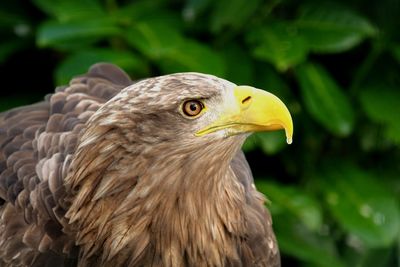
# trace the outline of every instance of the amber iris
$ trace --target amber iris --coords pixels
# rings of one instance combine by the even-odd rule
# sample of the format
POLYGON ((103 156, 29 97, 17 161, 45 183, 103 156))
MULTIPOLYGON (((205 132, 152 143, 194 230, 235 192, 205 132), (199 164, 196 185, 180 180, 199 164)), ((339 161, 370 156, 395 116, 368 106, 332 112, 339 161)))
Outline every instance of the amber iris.
POLYGON ((198 116, 204 107, 203 103, 201 101, 197 100, 189 100, 185 102, 184 101, 182 108, 184 114, 190 117, 198 116))

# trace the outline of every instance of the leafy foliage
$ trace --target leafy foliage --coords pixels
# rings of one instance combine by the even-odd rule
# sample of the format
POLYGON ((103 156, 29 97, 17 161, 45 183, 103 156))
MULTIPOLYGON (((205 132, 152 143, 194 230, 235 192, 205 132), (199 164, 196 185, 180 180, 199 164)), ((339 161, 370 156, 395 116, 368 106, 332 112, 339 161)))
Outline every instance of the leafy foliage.
MULTIPOLYGON (((284 266, 297 266, 334 267, 338 266, 381 267, 400 266, 400 153, 399 149, 400 141, 400 35, 398 35, 400 7, 396 1, 386 0, 367 4, 358 0, 327 2, 322 1, 202 0, 153 1, 139 0, 34 0, 30 3, 22 1, 1 1, 0 6, 0 60, 2 71, 18 65, 18 71, 24 71, 25 57, 31 55, 50 62, 45 71, 54 77, 54 85, 63 85, 72 77, 86 71, 91 64, 101 61, 113 62, 128 71, 132 77, 139 78, 181 71, 196 71, 214 74, 240 84, 250 84, 270 91, 282 98, 292 112, 295 126, 294 145, 287 146, 282 132, 256 134, 251 136, 244 146, 256 177, 258 188, 268 196, 282 255, 284 266)), ((8 94, 0 100, 0 110, 35 101, 43 93, 27 86, 23 98, 8 94)), ((26 70, 39 82, 46 78, 39 68, 26 70)), ((12 92, 21 89, 16 81, 8 79, 9 83, 3 84, 12 92)), ((46 86, 47 93, 54 87, 46 86)))

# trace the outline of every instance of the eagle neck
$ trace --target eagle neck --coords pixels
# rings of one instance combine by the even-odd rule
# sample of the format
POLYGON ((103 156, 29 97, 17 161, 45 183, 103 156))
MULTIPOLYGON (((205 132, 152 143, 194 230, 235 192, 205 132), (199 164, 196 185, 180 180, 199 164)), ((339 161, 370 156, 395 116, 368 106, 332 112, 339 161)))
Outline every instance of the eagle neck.
POLYGON ((174 159, 170 158, 165 161, 166 167, 157 169, 162 170, 158 175, 160 180, 158 187, 149 190, 148 198, 144 201, 148 208, 146 212, 150 218, 148 228, 151 234, 149 239, 165 248, 169 248, 169 252, 158 251, 156 246, 154 251, 164 266, 199 266, 203 265, 212 266, 223 266, 232 259, 238 259, 240 256, 234 241, 244 238, 246 227, 244 217, 245 194, 243 186, 237 179, 231 168, 228 160, 220 157, 212 160, 199 160, 198 155, 187 155, 186 159, 180 161, 181 167, 171 172, 172 168, 166 168, 174 164, 174 159))
MULTIPOLYGON (((197 153, 175 153, 175 155, 166 155, 158 160, 153 160, 154 164, 140 179, 131 197, 141 195, 143 205, 138 213, 133 215, 130 223, 134 224, 133 228, 137 228, 136 224, 139 218, 149 218, 145 223, 148 239, 147 253, 155 255, 153 264, 159 266, 223 266, 227 263, 241 258, 235 241, 245 238, 246 224, 244 208, 246 201, 245 191, 242 184, 238 180, 230 166, 231 160, 237 149, 233 145, 227 150, 217 153, 210 153, 197 151, 197 153)), ((131 258, 131 262, 141 262, 131 258)))
MULTIPOLYGON (((240 252, 236 242, 245 238, 246 230, 245 208, 246 202, 245 190, 230 167, 230 161, 237 150, 237 146, 221 144, 220 150, 212 153, 206 151, 194 153, 173 153, 162 155, 152 158, 145 154, 132 154, 128 157, 121 157, 117 154, 127 155, 125 148, 102 149, 110 154, 102 156, 104 164, 91 164, 95 166, 106 166, 106 169, 83 169, 79 172, 82 185, 78 187, 79 193, 69 212, 68 216, 77 228, 77 240, 82 249, 82 266, 198 266, 222 266, 240 259, 240 252), (103 195, 99 194, 103 185, 114 188, 118 193, 103 195), (92 217, 100 212, 103 214, 102 221, 92 217), (118 180, 121 185, 113 183, 118 180), (138 173, 139 168, 144 171, 138 173)), ((91 152, 99 151, 99 147, 80 152, 84 160, 91 152)))

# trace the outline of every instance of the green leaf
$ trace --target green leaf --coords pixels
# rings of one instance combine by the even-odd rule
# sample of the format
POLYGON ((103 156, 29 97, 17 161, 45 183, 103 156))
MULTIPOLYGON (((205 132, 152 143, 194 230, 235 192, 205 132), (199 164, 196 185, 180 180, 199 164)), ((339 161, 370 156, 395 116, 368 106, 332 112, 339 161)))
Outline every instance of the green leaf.
POLYGON ((164 73, 193 71, 215 75, 219 77, 224 77, 226 71, 224 62, 221 56, 216 52, 210 48, 206 45, 193 40, 187 40, 175 49, 171 50, 160 62, 160 65, 164 73))
POLYGON ((58 23, 60 22, 49 21, 41 25, 38 30, 37 37, 37 42, 39 46, 44 47, 52 46, 61 47, 66 47, 67 45, 78 46, 82 43, 86 43, 95 42, 102 38, 113 36, 119 33, 119 28, 115 26, 112 20, 99 17, 101 18, 87 20, 58 23))
POLYGON ((267 132, 255 133, 258 137, 260 146, 263 152, 268 155, 275 154, 282 150, 283 148, 287 147, 287 144, 285 135, 284 131, 275 131, 271 132, 267 132))
POLYGON ((259 139, 256 134, 252 134, 246 139, 242 147, 242 150, 245 152, 249 152, 255 150, 258 146, 259 148, 259 139))
POLYGON ((285 135, 283 131, 275 131, 271 132, 260 132, 254 133, 249 137, 248 137, 243 145, 243 151, 248 152, 259 148, 267 155, 271 155, 276 154, 287 146, 286 139, 285 135))
POLYGON ((331 161, 323 169, 322 174, 320 172, 322 189, 325 193, 325 197, 329 210, 337 221, 349 234, 358 238, 364 246, 372 248, 387 247, 393 244, 397 239, 400 233, 400 207, 398 201, 384 185, 384 183, 379 182, 378 178, 347 163, 331 161))
POLYGON ((384 267, 390 267, 394 266, 394 261, 391 265, 390 260, 392 257, 393 259, 394 249, 392 248, 383 248, 379 249, 372 249, 368 250, 361 258, 358 254, 358 260, 357 265, 352 265, 354 266, 367 267, 377 267, 375 266, 384 267))
POLYGON ((309 194, 294 187, 289 186, 285 186, 259 179, 256 183, 257 188, 271 200, 271 210, 274 215, 281 213, 293 216, 307 227, 311 231, 318 231, 322 225, 322 209, 318 202, 309 194))
POLYGON ((194 21, 199 15, 201 13, 213 2, 210 0, 186 0, 186 2, 182 13, 186 21, 194 21))
POLYGON ((386 136, 393 141, 400 144, 400 128, 399 124, 400 104, 400 93, 395 87, 389 86, 383 83, 377 83, 375 84, 371 84, 365 87, 360 93, 360 98, 361 104, 365 112, 370 119, 375 122, 384 124, 386 127, 386 136))
POLYGON ((387 126, 385 133, 387 138, 394 142, 394 143, 399 144, 400 144, 400 126, 397 122, 396 124, 391 124, 387 126))
POLYGON ((262 1, 260 0, 254 0, 250 1, 242 0, 220 0, 214 2, 215 4, 214 9, 211 16, 211 28, 213 32, 219 32, 227 27, 231 27, 236 29, 241 27, 246 24, 251 17, 256 12, 262 1))
POLYGON ((320 66, 312 63, 308 63, 298 67, 296 70, 296 76, 300 86, 305 106, 313 118, 321 124, 332 133, 339 136, 347 136, 352 132, 354 125, 355 118, 353 109, 350 101, 346 95, 329 74, 329 73, 320 66))
POLYGON ((363 108, 366 113, 370 119, 376 122, 385 123, 399 123, 400 105, 400 93, 397 88, 393 88, 382 83, 379 84, 372 84, 365 87, 360 93, 360 100, 363 108))
POLYGON ((20 24, 26 24, 26 18, 25 18, 19 14, 12 13, 8 12, 5 10, 0 10, 0 29, 3 28, 11 28, 11 29, 20 24))
POLYGON ((400 63, 400 44, 396 44, 398 45, 393 46, 392 51, 394 56, 399 63, 400 63))
POLYGON ((144 22, 140 22, 136 24, 130 29, 126 32, 125 37, 129 44, 151 59, 158 60, 162 58, 176 50, 181 46, 184 41, 181 33, 174 28, 169 25, 165 23, 161 23, 157 21, 146 21, 144 22))
MULTIPOLYGON (((280 98, 287 106, 290 100, 294 99, 291 87, 290 89, 287 84, 283 78, 283 77, 278 74, 276 70, 272 68, 269 64, 261 63, 263 64, 257 64, 255 68, 255 82, 257 87, 267 91, 274 94, 280 98)), ((289 106, 289 110, 292 111, 289 106)))
POLYGON ((225 78, 230 81, 240 85, 247 84, 254 84, 254 67, 250 55, 246 53, 246 49, 236 44, 232 44, 226 46, 221 53, 224 59, 225 64, 227 69, 225 78))
POLYGON ((65 22, 78 19, 85 18, 95 18, 101 16, 106 16, 98 0, 32 0, 38 8, 60 21, 65 22))
POLYGON ((259 148, 267 155, 271 155, 276 154, 287 146, 286 139, 285 135, 283 131, 275 131, 271 132, 260 132, 254 133, 249 137, 248 137, 243 145, 243 151, 248 152, 259 148))
POLYGON ((278 216, 274 216, 274 228, 280 249, 283 254, 287 254, 299 259, 307 263, 305 266, 329 267, 344 267, 345 265, 338 256, 335 246, 334 241, 330 236, 317 233, 311 231, 301 223, 299 223, 298 219, 292 216, 282 214, 278 216))
POLYGON ((249 32, 247 37, 248 42, 254 46, 253 54, 256 58, 264 60, 273 64, 278 71, 286 71, 287 69, 305 61, 308 52, 308 48, 304 38, 300 35, 298 33, 292 25, 282 22, 272 22, 262 28, 257 28, 249 32))
POLYGON ((110 14, 114 20, 118 21, 122 25, 128 27, 128 31, 131 27, 135 27, 137 23, 143 22, 148 23, 157 23, 162 24, 175 29, 182 29, 182 20, 179 13, 175 11, 170 10, 166 8, 166 4, 161 1, 146 1, 136 1, 123 6, 120 8, 115 10, 110 14))
POLYGON ((4 42, 0 43, 0 63, 3 63, 8 57, 22 49, 22 48, 26 46, 26 40, 20 39, 15 39, 11 40, 3 41, 4 42))
POLYGON ((300 15, 295 24, 298 28, 300 32, 307 40, 309 45, 313 51, 321 53, 336 53, 345 51, 350 49, 357 45, 366 38, 375 35, 377 31, 365 18, 350 10, 335 4, 326 4, 311 4, 303 6, 301 10, 300 15))
POLYGON ((128 42, 142 53, 157 63, 164 73, 188 71, 194 71, 212 74, 219 76, 225 76, 225 66, 222 57, 217 53, 207 46, 194 40, 188 39, 182 36, 180 32, 164 23, 156 21, 148 21, 139 23, 127 33, 126 37, 128 42))
POLYGON ((129 73, 134 77, 140 77, 144 76, 148 74, 148 66, 139 58, 134 54, 130 52, 114 51, 106 49, 93 49, 86 51, 80 51, 70 56, 61 63, 58 67, 55 74, 57 84, 65 84, 69 82, 72 77, 82 74, 87 72, 87 71, 91 65, 100 62, 108 62, 113 63, 117 65, 129 73))

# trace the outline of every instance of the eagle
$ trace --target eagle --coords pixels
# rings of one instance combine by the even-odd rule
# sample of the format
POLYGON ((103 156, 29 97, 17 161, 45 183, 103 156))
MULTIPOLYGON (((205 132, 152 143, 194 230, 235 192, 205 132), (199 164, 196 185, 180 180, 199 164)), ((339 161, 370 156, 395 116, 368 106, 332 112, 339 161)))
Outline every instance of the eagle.
POLYGON ((178 73, 134 81, 120 68, 110 63, 99 63, 92 66, 86 74, 73 78, 67 86, 59 87, 41 102, 0 113, 0 266, 140 266, 182 267, 187 266, 254 266, 275 267, 280 266, 279 250, 272 226, 271 216, 265 205, 266 198, 256 190, 250 168, 241 149, 243 142, 252 132, 284 129, 289 144, 292 138, 293 125, 290 113, 281 100, 269 92, 248 86, 240 86, 215 76, 193 72, 178 73))

